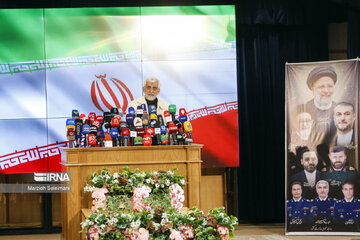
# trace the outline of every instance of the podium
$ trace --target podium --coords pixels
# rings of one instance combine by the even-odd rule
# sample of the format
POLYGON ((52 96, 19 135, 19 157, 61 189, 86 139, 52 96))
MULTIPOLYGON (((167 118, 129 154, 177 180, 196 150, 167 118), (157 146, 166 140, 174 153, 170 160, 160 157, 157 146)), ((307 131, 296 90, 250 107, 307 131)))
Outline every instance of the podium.
POLYGON ((201 208, 200 203, 201 162, 201 152, 202 144, 194 144, 190 145, 177 145, 155 146, 138 146, 103 148, 65 148, 61 149, 61 162, 64 172, 71 172, 71 193, 63 193, 61 196, 62 230, 61 239, 72 240, 81 239, 80 227, 81 217, 81 209, 90 208, 90 193, 85 193, 83 189, 87 182, 88 177, 93 173, 105 168, 110 169, 112 173, 117 172, 122 172, 124 166, 128 166, 132 171, 137 168, 144 171, 157 171, 161 170, 166 171, 178 168, 177 173, 185 176, 186 184, 185 189, 185 199, 184 206, 191 207, 196 206, 201 208))

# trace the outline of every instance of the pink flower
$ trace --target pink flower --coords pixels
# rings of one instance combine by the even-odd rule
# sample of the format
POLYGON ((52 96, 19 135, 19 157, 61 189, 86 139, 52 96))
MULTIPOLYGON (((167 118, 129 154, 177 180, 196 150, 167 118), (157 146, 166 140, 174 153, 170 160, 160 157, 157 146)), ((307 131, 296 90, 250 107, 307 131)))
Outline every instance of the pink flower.
POLYGON ((228 240, 229 238, 229 229, 228 227, 220 226, 220 224, 217 228, 217 231, 220 235, 221 240, 228 240))
POLYGON ((174 229, 170 229, 170 239, 179 240, 183 240, 183 237, 182 237, 180 232, 174 229))
POLYGON ((99 231, 95 223, 93 226, 89 228, 88 232, 88 236, 89 240, 98 240, 99 238, 99 231))
POLYGON ((141 228, 138 230, 139 234, 139 238, 137 239, 142 240, 148 240, 149 238, 149 231, 144 228, 141 228))
POLYGON ((105 188, 95 188, 92 194, 92 198, 102 201, 104 201, 106 199, 105 194, 109 191, 105 188))

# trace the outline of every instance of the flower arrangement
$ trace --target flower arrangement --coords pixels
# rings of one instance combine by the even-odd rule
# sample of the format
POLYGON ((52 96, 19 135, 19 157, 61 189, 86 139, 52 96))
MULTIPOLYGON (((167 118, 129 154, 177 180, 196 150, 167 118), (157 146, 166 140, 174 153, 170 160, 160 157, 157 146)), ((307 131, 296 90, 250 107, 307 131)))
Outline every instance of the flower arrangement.
POLYGON ((233 238, 234 227, 238 224, 236 217, 226 215, 224 207, 213 209, 206 214, 194 207, 186 211, 183 209, 185 180, 184 177, 175 173, 175 169, 165 172, 160 171, 156 172, 148 172, 136 170, 132 172, 125 166, 122 173, 115 172, 113 175, 106 169, 101 170, 100 173, 94 172, 89 179, 89 183, 85 186, 84 191, 90 192, 93 200, 92 212, 81 225, 82 230, 90 240, 110 240, 114 239, 125 240, 140 240, 155 239, 159 240, 172 239, 176 240, 195 239, 218 239, 223 240, 233 238))

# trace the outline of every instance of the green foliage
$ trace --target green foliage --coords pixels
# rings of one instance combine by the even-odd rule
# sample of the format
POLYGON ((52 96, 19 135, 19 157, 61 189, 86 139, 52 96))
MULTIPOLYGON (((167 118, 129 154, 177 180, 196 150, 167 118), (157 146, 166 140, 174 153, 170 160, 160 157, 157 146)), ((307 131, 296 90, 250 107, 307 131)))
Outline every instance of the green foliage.
POLYGON ((206 215, 200 210, 195 207, 191 208, 185 213, 178 212, 177 209, 172 208, 170 191, 169 187, 174 184, 177 184, 183 188, 185 184, 184 177, 173 172, 176 170, 165 172, 144 172, 137 169, 132 172, 128 167, 124 167, 124 172, 111 174, 108 169, 103 169, 98 173, 93 173, 89 178, 89 182, 83 190, 90 192, 99 191, 102 189, 107 189, 104 199, 105 205, 104 209, 100 207, 88 217, 85 221, 81 223, 82 229, 87 235, 94 234, 100 239, 113 240, 132 239, 134 232, 138 234, 141 229, 148 234, 149 239, 165 240, 170 238, 171 231, 176 231, 180 234, 186 235, 185 228, 189 229, 195 240, 205 239, 203 240, 223 239, 218 229, 220 227, 228 230, 227 237, 233 237, 234 228, 238 223, 236 217, 226 215, 224 207, 216 208, 209 211, 206 215), (133 210, 134 200, 134 188, 148 187, 152 190, 147 196, 142 199, 142 203, 150 208, 143 208, 141 212, 133 210))

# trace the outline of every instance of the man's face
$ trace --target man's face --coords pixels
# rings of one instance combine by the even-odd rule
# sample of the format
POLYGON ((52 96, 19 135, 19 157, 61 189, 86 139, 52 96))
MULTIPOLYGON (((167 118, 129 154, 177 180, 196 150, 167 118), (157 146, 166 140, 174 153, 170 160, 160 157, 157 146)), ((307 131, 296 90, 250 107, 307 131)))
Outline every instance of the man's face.
POLYGON ((321 182, 317 184, 316 190, 319 197, 323 199, 327 197, 329 192, 329 188, 327 184, 322 182, 321 182))
POLYGON ((310 114, 306 112, 303 112, 297 115, 297 126, 300 131, 308 130, 312 130, 311 129, 313 122, 313 121, 310 114))
POLYGON ((342 191, 344 195, 345 199, 350 200, 351 200, 352 196, 353 198, 354 191, 353 186, 350 184, 344 184, 342 188, 342 191))
POLYGON ((332 167, 336 170, 341 170, 345 166, 346 160, 346 156, 343 150, 339 152, 331 152, 329 155, 329 156, 331 163, 332 167))
POLYGON ((355 118, 352 107, 351 106, 347 106, 339 105, 335 107, 334 112, 334 121, 337 129, 342 132, 346 132, 350 131, 353 127, 353 126, 355 119, 355 118))
POLYGON ((143 93, 144 91, 145 97, 146 99, 151 101, 155 100, 160 91, 159 84, 158 82, 146 82, 146 84, 143 88, 143 93))
POLYGON ((334 83, 333 79, 327 76, 324 76, 315 81, 315 82, 313 85, 312 89, 314 96, 315 100, 321 104, 324 105, 330 104, 332 101, 332 97, 334 89, 334 83))
POLYGON ((301 158, 301 163, 306 171, 311 172, 315 171, 316 167, 318 163, 318 159, 315 152, 314 151, 304 152, 302 159, 301 158))
POLYGON ((300 185, 298 184, 294 184, 292 187, 292 194, 294 199, 299 199, 301 197, 302 193, 302 189, 300 185))

